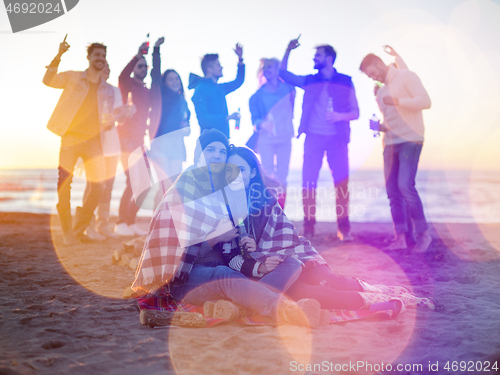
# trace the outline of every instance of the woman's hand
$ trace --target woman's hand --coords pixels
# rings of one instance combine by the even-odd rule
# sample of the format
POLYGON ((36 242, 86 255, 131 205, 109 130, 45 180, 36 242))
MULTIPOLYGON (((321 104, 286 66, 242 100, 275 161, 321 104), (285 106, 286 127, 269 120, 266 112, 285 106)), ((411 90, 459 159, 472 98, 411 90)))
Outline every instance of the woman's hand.
POLYGON ((248 252, 255 252, 257 248, 255 240, 249 237, 246 237, 242 238, 239 244, 241 248, 247 251, 248 252))
POLYGON ((258 269, 258 273, 265 274, 269 273, 275 269, 283 260, 280 258, 276 256, 271 256, 273 257, 268 257, 264 263, 261 263, 258 269))

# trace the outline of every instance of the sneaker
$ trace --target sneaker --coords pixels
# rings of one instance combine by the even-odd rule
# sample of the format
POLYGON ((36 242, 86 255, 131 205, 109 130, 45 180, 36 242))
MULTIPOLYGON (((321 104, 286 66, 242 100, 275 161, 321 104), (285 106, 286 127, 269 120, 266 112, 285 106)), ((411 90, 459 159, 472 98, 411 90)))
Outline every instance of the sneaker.
POLYGON ((134 235, 140 236, 144 236, 148 234, 148 232, 138 227, 137 224, 133 224, 128 226, 128 228, 132 231, 134 235))
POLYGON ((341 231, 338 231, 337 236, 340 240, 341 241, 346 242, 350 242, 354 241, 354 238, 351 232, 342 233, 341 231))
POLYGON ((125 223, 120 223, 115 225, 114 233, 119 236, 123 236, 125 237, 130 236, 134 236, 135 234, 133 230, 129 228, 129 226, 125 223))

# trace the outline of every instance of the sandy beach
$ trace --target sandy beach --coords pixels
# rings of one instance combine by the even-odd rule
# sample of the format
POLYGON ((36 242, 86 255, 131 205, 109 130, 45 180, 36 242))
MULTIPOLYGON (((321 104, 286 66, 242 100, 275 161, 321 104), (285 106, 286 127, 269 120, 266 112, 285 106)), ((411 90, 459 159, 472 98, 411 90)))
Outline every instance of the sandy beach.
MULTIPOLYGON (((427 254, 417 255, 410 251, 386 253, 380 250, 391 239, 392 225, 388 223, 353 223, 356 242, 345 245, 334 238, 334 224, 320 222, 314 244, 337 274, 360 277, 371 283, 410 286, 417 295, 433 297, 437 303, 436 310, 409 310, 394 320, 372 319, 336 324, 313 330, 302 327, 244 326, 230 323, 210 328, 150 328, 140 325, 136 300, 122 300, 122 292, 134 280, 132 269, 111 263, 113 251, 122 248, 119 241, 69 247, 61 246, 61 233, 55 216, 38 214, 0 213, 0 333, 0 374, 249 374, 326 373, 357 374, 387 373, 396 374, 450 374, 493 373, 477 370, 493 360, 500 360, 500 292, 499 288, 500 250, 500 224, 433 224, 432 231, 434 240, 427 254), (392 371, 381 371, 381 363, 392 365, 392 371), (460 361, 468 362, 462 372, 460 361)), ((140 226, 147 229, 147 219, 141 219, 140 226)))

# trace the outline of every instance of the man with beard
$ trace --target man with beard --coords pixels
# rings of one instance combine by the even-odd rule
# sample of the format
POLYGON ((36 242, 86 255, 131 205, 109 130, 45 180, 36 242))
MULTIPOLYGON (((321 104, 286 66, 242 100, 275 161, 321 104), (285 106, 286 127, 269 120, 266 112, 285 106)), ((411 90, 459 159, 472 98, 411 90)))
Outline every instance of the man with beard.
POLYGON ((297 76, 286 70, 290 52, 299 46, 298 38, 290 41, 280 66, 280 76, 285 82, 304 89, 303 109, 298 138, 303 133, 307 133, 304 145, 303 174, 304 235, 309 238, 314 236, 314 231, 316 208, 316 188, 320 170, 325 152, 335 185, 336 194, 337 236, 343 241, 353 241, 348 214, 349 203, 348 180, 349 173, 348 152, 348 144, 350 140, 350 126, 349 122, 359 117, 359 111, 354 88, 350 77, 337 72, 333 65, 336 58, 336 51, 329 45, 321 45, 317 47, 314 59, 314 69, 318 70, 317 75, 297 76))
POLYGON ((64 89, 62 94, 47 125, 48 129, 61 137, 61 145, 59 157, 58 200, 57 209, 63 233, 64 242, 69 245, 90 240, 84 233, 100 200, 102 192, 102 182, 105 177, 105 167, 101 143, 101 133, 109 126, 101 121, 102 116, 114 101, 114 93, 112 87, 101 78, 101 72, 106 64, 106 46, 99 43, 93 43, 87 49, 89 65, 88 69, 82 72, 76 71, 57 72, 61 57, 70 47, 65 41, 60 44, 58 53, 48 67, 42 82, 50 87, 64 89), (82 206, 76 209, 74 226, 72 226, 70 199, 70 192, 74 169, 79 156, 83 159, 87 178, 90 185, 89 194, 84 197, 82 206))
MULTIPOLYGON (((148 53, 148 43, 143 43, 139 48, 138 52, 127 65, 123 70, 119 77, 119 84, 124 104, 130 92, 137 112, 118 126, 121 150, 121 162, 126 175, 126 187, 121 198, 118 216, 115 228, 115 234, 122 236, 141 236, 148 233, 135 224, 136 216, 139 209, 133 197, 133 193, 129 170, 131 166, 128 165, 130 154, 136 149, 144 144, 144 137, 148 128, 148 119, 150 116, 150 110, 154 103, 158 98, 157 90, 151 90, 147 88, 144 82, 148 71, 148 66, 144 55, 148 53)), ((159 68, 159 48, 164 41, 163 37, 158 39, 154 47, 153 55, 152 86, 158 86, 161 76, 159 68)), ((156 127, 153 123, 151 127, 156 127)))

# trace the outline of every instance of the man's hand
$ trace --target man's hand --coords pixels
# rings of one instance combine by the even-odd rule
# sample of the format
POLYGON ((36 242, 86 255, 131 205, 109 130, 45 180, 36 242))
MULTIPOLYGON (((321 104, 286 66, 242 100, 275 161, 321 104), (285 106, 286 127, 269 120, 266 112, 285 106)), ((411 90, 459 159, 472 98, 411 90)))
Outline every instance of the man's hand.
POLYGON ((266 259, 265 262, 260 264, 258 270, 259 273, 264 274, 270 273, 272 271, 282 262, 284 261, 280 258, 276 256, 275 256, 271 256, 266 259))
MULTIPOLYGON (((238 229, 234 228, 232 228, 232 229, 214 238, 213 237, 214 244, 220 243, 221 242, 225 243, 226 242, 230 242, 234 239, 238 237, 239 235, 238 229)), ((210 245, 210 240, 209 243, 210 245)))
POLYGON ((255 240, 249 237, 245 237, 243 238, 242 238, 239 244, 241 248, 242 248, 248 252, 255 252, 257 248, 257 246, 255 240))
POLYGON ((142 43, 138 50, 138 52, 136 56, 139 58, 143 57, 143 55, 148 53, 148 44, 149 43, 145 42, 143 43, 142 43))
POLYGON ((233 49, 236 54, 237 55, 239 59, 243 59, 242 54, 243 56, 243 46, 242 48, 241 44, 237 43, 234 49, 233 49))
POLYGON ((399 56, 398 54, 391 46, 387 45, 384 45, 382 46, 384 51, 385 52, 391 55, 396 57, 399 56))
POLYGON ((165 39, 164 37, 161 37, 156 41, 155 46, 156 47, 158 47, 163 44, 165 39))
POLYGON ((370 129, 376 131, 380 131, 380 121, 369 120, 369 125, 370 129))
POLYGON ((340 113, 332 111, 327 111, 326 116, 327 123, 328 122, 332 123, 336 122, 344 120, 343 119, 343 115, 340 113))
POLYGON ((236 112, 232 113, 232 114, 227 116, 226 118, 228 121, 231 120, 236 120, 241 117, 240 113, 236 112))
POLYGON ((287 47, 287 51, 291 51, 291 50, 295 49, 301 45, 299 44, 298 38, 290 41, 287 47))
POLYGON ((60 57, 66 52, 67 52, 70 47, 70 46, 67 42, 63 41, 65 42, 60 43, 58 54, 59 58, 60 57))
POLYGON ((393 106, 397 106, 399 105, 399 101, 398 98, 394 98, 390 96, 384 96, 382 101, 383 101, 384 104, 393 106))

